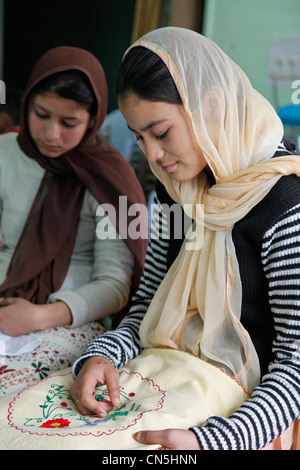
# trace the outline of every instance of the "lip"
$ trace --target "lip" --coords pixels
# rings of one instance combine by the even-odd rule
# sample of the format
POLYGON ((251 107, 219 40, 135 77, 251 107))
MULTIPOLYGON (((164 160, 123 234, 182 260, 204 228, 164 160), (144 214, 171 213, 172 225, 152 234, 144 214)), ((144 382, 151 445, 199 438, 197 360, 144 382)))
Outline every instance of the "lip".
POLYGON ((44 143, 43 141, 41 144, 42 148, 48 151, 54 151, 54 152, 59 150, 61 148, 58 146, 56 146, 44 143))
POLYGON ((168 173, 172 172, 175 167, 177 166, 177 162, 172 163, 167 165, 160 165, 162 170, 166 172, 167 173, 168 173))

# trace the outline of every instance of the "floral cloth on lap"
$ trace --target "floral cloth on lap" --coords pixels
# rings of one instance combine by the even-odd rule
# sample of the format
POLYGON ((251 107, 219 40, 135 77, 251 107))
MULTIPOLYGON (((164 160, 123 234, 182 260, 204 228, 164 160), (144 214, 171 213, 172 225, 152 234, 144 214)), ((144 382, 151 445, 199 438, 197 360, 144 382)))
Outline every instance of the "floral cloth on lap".
MULTIPOLYGON (((247 399, 247 395, 242 387, 233 379, 217 368, 185 352, 169 349, 147 349, 119 371, 119 382, 121 403, 104 418, 94 416, 81 416, 68 392, 73 381, 71 367, 53 374, 40 382, 17 393, 12 394, 0 400, 0 450, 23 449, 52 450, 126 449, 158 449, 160 445, 144 446, 133 439, 133 434, 144 429, 187 428, 193 424, 202 424, 209 416, 217 414, 228 416, 247 399)), ((99 401, 107 398, 107 389, 105 385, 98 385, 95 396, 99 401)))
POLYGON ((83 352, 89 342, 105 332, 105 329, 100 322, 91 322, 77 328, 58 327, 36 333, 36 334, 43 342, 31 352, 16 356, 0 356, 0 398, 12 393, 14 393, 45 378, 50 374, 56 371, 63 369, 72 365, 75 361, 83 352))

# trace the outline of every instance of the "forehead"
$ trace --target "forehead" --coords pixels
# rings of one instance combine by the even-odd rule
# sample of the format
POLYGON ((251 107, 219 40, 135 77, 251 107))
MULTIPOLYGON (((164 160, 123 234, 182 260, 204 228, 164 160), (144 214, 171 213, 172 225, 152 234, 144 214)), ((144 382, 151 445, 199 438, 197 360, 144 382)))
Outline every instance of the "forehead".
POLYGON ((146 100, 133 93, 130 93, 120 99, 118 103, 121 112, 125 118, 130 128, 138 126, 139 130, 145 131, 152 127, 166 121, 176 120, 185 118, 186 114, 182 105, 174 104, 163 102, 146 100))
POLYGON ((43 94, 36 94, 32 96, 30 100, 30 104, 33 104, 39 108, 48 112, 54 114, 65 116, 71 116, 84 115, 89 113, 83 106, 73 100, 61 97, 55 93, 49 92, 43 94))

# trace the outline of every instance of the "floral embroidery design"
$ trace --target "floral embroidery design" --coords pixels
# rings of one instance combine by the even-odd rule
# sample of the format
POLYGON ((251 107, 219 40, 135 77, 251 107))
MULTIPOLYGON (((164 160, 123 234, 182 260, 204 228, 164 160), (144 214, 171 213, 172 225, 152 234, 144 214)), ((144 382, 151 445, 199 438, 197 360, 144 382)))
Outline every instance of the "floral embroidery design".
MULTIPOLYGON (((73 382, 70 374, 52 376, 35 385, 44 390, 36 395, 44 401, 28 405, 31 387, 20 392, 10 404, 8 418, 10 425, 23 432, 47 436, 56 435, 64 436, 89 435, 97 436, 113 434, 117 431, 123 431, 136 424, 144 413, 156 411, 163 407, 166 392, 151 380, 147 378, 143 378, 139 373, 122 371, 120 375, 120 406, 109 412, 105 418, 94 416, 81 416, 69 394, 69 386, 73 382)), ((106 385, 97 385, 94 399, 100 401, 108 398, 108 391, 106 385)))
POLYGON ((35 369, 34 372, 39 374, 40 379, 43 379, 48 376, 48 374, 50 370, 48 367, 42 367, 42 363, 40 362, 36 363, 38 364, 34 363, 31 364, 34 369, 35 369))
POLYGON ((62 418, 57 418, 59 419, 49 420, 47 421, 40 426, 42 428, 46 428, 61 427, 65 427, 69 426, 70 422, 70 421, 67 420, 62 418))

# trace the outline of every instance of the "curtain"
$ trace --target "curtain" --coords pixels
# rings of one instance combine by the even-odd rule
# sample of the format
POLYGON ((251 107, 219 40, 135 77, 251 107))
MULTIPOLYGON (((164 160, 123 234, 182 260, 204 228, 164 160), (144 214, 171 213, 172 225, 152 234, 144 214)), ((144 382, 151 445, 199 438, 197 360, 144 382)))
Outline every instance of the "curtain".
POLYGON ((164 25, 164 14, 165 0, 136 0, 135 12, 133 28, 132 37, 132 42, 133 42, 148 32, 161 27, 164 25))

